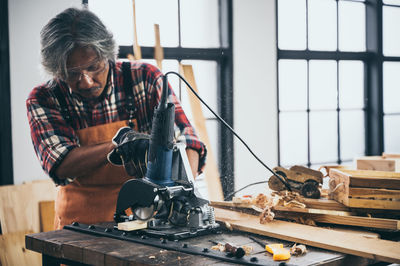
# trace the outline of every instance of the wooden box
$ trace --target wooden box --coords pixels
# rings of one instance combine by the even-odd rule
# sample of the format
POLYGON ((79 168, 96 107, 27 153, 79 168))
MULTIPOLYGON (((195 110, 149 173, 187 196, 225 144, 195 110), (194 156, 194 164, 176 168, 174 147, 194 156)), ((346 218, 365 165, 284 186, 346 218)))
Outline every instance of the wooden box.
POLYGON ((380 171, 356 170, 345 170, 331 169, 329 173, 330 180, 329 185, 329 192, 331 198, 349 207, 356 208, 381 209, 394 210, 400 210, 400 173, 380 171))

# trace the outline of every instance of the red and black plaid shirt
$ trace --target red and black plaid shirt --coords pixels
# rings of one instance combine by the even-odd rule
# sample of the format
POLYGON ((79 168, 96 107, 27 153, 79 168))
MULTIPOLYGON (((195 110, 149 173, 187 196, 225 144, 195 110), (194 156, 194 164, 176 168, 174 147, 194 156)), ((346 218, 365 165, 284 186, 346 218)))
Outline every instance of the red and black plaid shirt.
MULTIPOLYGON (((58 179, 55 175, 55 170, 71 149, 79 146, 79 141, 76 134, 76 130, 118 121, 127 120, 129 116, 126 100, 126 96, 123 85, 122 62, 117 62, 116 65, 110 63, 110 70, 107 88, 95 104, 83 101, 77 94, 73 93, 65 83, 59 80, 47 83, 34 88, 30 94, 26 102, 32 140, 35 151, 45 172, 52 178, 56 184, 63 185, 68 183, 67 179, 58 179), (61 107, 54 93, 55 86, 59 86, 67 104, 71 123, 67 122, 60 111, 61 107)), ((131 68, 133 83, 133 95, 135 106, 135 116, 140 132, 150 133, 154 108, 156 107, 161 96, 162 86, 162 73, 155 67, 149 64, 141 62, 131 62, 131 68)), ((188 120, 176 96, 170 86, 169 91, 169 101, 175 103, 175 127, 177 134, 185 137, 187 147, 198 151, 200 156, 199 172, 203 169, 205 162, 206 150, 204 145, 197 137, 194 129, 188 120)))

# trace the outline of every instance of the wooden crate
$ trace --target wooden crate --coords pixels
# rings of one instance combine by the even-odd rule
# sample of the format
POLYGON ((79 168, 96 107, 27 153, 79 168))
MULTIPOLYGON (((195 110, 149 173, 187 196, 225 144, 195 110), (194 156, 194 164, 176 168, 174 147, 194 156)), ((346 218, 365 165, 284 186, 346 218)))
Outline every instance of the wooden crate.
POLYGON ((349 207, 356 208, 378 209, 391 210, 400 210, 400 173, 380 171, 358 170, 345 170, 331 169, 329 173, 330 179, 330 197, 335 200, 349 207))
POLYGON ((398 157, 388 157, 384 155, 382 156, 367 156, 359 158, 356 159, 356 169, 359 170, 374 170, 381 171, 400 172, 400 158, 398 157))

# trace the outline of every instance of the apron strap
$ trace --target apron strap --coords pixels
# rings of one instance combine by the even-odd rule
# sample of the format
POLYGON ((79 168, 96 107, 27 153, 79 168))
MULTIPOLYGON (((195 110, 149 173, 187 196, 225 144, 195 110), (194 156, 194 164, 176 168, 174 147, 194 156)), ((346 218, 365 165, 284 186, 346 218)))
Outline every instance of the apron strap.
POLYGON ((131 70, 131 66, 130 62, 123 62, 122 65, 123 78, 124 80, 123 85, 127 100, 127 108, 129 113, 129 117, 128 122, 129 127, 134 128, 134 125, 132 121, 134 116, 135 110, 133 95, 133 83, 131 70))
POLYGON ((60 105, 61 113, 62 116, 66 121, 68 125, 72 125, 73 124, 65 97, 62 92, 61 89, 61 88, 57 83, 56 87, 55 85, 53 91, 54 93, 56 98, 60 105))

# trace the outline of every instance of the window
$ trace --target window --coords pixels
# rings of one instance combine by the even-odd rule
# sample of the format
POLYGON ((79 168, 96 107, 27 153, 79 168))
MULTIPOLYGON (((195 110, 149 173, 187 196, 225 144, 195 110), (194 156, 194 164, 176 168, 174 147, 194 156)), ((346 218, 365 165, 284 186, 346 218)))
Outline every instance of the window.
MULTIPOLYGON (((192 64, 199 94, 214 111, 232 125, 232 62, 231 35, 232 3, 228 0, 217 1, 213 0, 196 1, 184 0, 135 0, 135 5, 137 41, 141 48, 143 60, 155 65, 153 44, 155 44, 154 24, 159 24, 161 45, 164 49, 164 58, 162 68, 164 73, 171 71, 179 72, 179 63, 192 64)), ((132 52, 132 45, 134 41, 133 12, 133 0, 127 0, 116 2, 101 0, 88 2, 89 9, 98 14, 105 24, 114 34, 117 42, 120 46, 119 58, 126 58, 127 54, 132 52)), ((220 172, 224 193, 229 193, 233 188, 233 153, 228 151, 227 147, 233 147, 233 138, 208 110, 205 106, 202 106, 212 150, 219 159, 220 172)), ((193 119, 186 89, 176 76, 170 75, 169 80, 175 92, 180 99, 184 110, 189 119, 193 119)))
POLYGON ((365 126, 366 108, 364 104, 365 96, 365 71, 370 58, 366 44, 366 5, 364 1, 325 0, 277 0, 278 46, 278 91, 279 151, 278 164, 284 166, 299 164, 315 168, 323 164, 342 164, 351 163, 353 158, 366 153, 366 131, 365 126))
POLYGON ((400 151, 400 140, 399 136, 400 120, 400 106, 398 102, 400 98, 400 80, 399 76, 400 70, 400 34, 396 26, 400 23, 400 0, 383 0, 384 5, 382 9, 383 27, 383 76, 383 107, 384 141, 384 151, 390 153, 395 153, 400 151))

